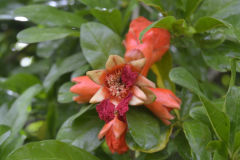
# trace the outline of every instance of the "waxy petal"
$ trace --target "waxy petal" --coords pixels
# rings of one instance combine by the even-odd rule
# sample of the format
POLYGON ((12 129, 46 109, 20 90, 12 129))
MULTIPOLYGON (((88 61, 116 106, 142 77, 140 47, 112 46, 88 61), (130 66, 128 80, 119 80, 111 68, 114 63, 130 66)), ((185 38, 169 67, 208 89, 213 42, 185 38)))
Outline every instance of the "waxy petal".
POLYGON ((105 68, 108 70, 110 70, 114 67, 120 65, 125 64, 125 60, 121 57, 117 55, 110 55, 106 63, 105 68))
POLYGON ((162 118, 160 118, 162 122, 166 125, 170 125, 172 123, 170 121, 162 118))
POLYGON ((105 70, 91 70, 93 71, 88 71, 86 74, 88 77, 96 83, 99 84, 101 84, 101 78, 102 76, 105 72, 105 70))
POLYGON ((90 100, 89 103, 98 103, 102 101, 107 98, 106 96, 106 92, 104 88, 105 87, 101 87, 94 95, 90 100))
POLYGON ((144 101, 135 96, 133 96, 129 103, 129 105, 131 105, 135 106, 144 104, 144 101))
POLYGON ((139 75, 136 82, 136 85, 138 85, 142 87, 146 87, 155 88, 155 86, 156 88, 155 83, 153 83, 153 82, 149 80, 145 77, 141 75, 139 75))
POLYGON ((71 80, 78 83, 76 84, 70 88, 70 90, 72 93, 79 94, 79 96, 73 99, 79 103, 84 103, 89 102, 89 101, 94 94, 101 88, 101 86, 93 82, 89 77, 85 76, 82 76, 74 78, 71 80))
POLYGON ((129 64, 139 71, 141 71, 143 68, 145 64, 146 60, 147 59, 144 58, 136 60, 130 62, 129 64))
POLYGON ((147 98, 144 102, 145 104, 149 104, 153 103, 156 99, 156 96, 153 91, 146 87, 141 87, 141 89, 145 94, 147 98))
POLYGON ((144 56, 141 50, 137 49, 131 49, 133 50, 129 50, 129 51, 125 53, 124 57, 127 62, 133 61, 144 58, 144 56))
POLYGON ((127 127, 126 123, 123 122, 118 119, 117 116, 114 118, 114 122, 112 126, 112 130, 114 134, 115 138, 117 138, 117 139, 123 134, 127 127))
POLYGON ((135 96, 144 101, 148 100, 147 99, 147 96, 146 95, 139 87, 135 86, 133 86, 132 89, 132 91, 134 95, 135 96))
POLYGON ((174 116, 171 115, 166 107, 165 108, 162 104, 155 101, 155 102, 149 105, 144 105, 153 112, 153 114, 154 114, 161 119, 161 118, 165 119, 170 120, 174 119, 174 116))
POLYGON ((104 125, 102 129, 101 130, 98 135, 98 139, 102 139, 110 129, 111 128, 113 124, 113 120, 104 125))
POLYGON ((154 93, 157 97, 156 101, 157 101, 163 105, 170 108, 180 109, 181 101, 178 97, 176 97, 174 93, 170 90, 161 88, 150 88, 154 93))

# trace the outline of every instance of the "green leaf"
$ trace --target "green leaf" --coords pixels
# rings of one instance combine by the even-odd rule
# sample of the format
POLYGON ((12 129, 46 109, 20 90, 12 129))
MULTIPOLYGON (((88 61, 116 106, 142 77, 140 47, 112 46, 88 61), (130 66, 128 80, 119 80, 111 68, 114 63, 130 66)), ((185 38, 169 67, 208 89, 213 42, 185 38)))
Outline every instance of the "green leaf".
POLYGON ((92 8, 105 8, 109 9, 117 7, 118 1, 119 0, 77 0, 88 6, 92 8))
POLYGON ((19 73, 14 75, 13 75, 8 78, 3 84, 4 88, 9 89, 13 91, 21 94, 23 92, 28 88, 33 85, 36 84, 40 83, 40 80, 35 76, 31 74, 23 73, 19 73))
POLYGON ((41 160, 45 159, 60 160, 87 160, 98 160, 98 158, 83 150, 65 143, 54 140, 47 140, 45 141, 44 141, 29 143, 20 148, 15 151, 9 156, 8 156, 6 160, 21 160, 28 159, 41 160))
POLYGON ((190 17, 193 12, 195 11, 202 1, 203 0, 187 0, 186 4, 185 15, 186 17, 190 17))
POLYGON ((38 94, 42 89, 42 86, 38 84, 37 84, 33 86, 24 91, 22 95, 18 97, 12 105, 10 109, 6 115, 5 116, 4 120, 5 120, 4 124, 5 124, 12 127, 12 135, 14 135, 21 130, 25 123, 26 123, 28 116, 29 113, 28 108, 29 107, 34 96, 38 94))
POLYGON ((107 26, 117 33, 120 34, 122 33, 123 27, 121 12, 119 10, 115 9, 108 10, 96 8, 97 9, 92 9, 91 12, 92 14, 98 21, 107 26))
POLYGON ((88 151, 92 151, 96 149, 101 143, 102 142, 98 140, 97 136, 100 131, 102 126, 103 126, 103 122, 99 119, 97 113, 95 109, 87 111, 86 110, 81 111, 78 113, 69 118, 62 126, 59 131, 57 135, 57 140, 74 145, 75 146, 84 149, 88 151))
POLYGON ((143 30, 140 34, 139 37, 139 38, 141 41, 145 33, 149 31, 152 28, 163 28, 169 30, 173 29, 172 28, 172 26, 176 20, 176 18, 172 16, 169 16, 165 17, 159 20, 154 22, 143 30))
POLYGON ((18 148, 23 145, 23 143, 26 138, 26 136, 24 135, 18 134, 14 136, 11 135, 3 144, 0 148, 0 159, 2 160, 6 160, 7 156, 12 153, 12 152, 18 148))
POLYGON ((235 134, 239 131, 240 131, 240 88, 235 86, 234 86, 230 88, 226 96, 225 103, 225 109, 228 116, 230 120, 231 128, 231 134, 230 139, 231 137, 231 143, 233 144, 235 134))
POLYGON ((38 43, 37 48, 37 55, 42 58, 48 58, 52 55, 53 55, 55 51, 59 48, 60 45, 64 45, 64 40, 62 39, 58 40, 48 41, 38 43))
POLYGON ((156 62, 151 68, 156 75, 157 77, 157 83, 158 87, 163 88, 174 89, 175 86, 174 85, 170 80, 169 77, 169 73, 172 67, 172 57, 170 53, 168 52, 165 54, 164 54, 160 61, 156 62))
POLYGON ((85 62, 83 55, 79 53, 72 55, 63 60, 60 64, 54 64, 51 68, 43 83, 44 86, 48 91, 52 86, 58 79, 60 77, 64 74, 71 72, 86 64, 86 60, 85 62))
POLYGON ((215 48, 222 44, 225 41, 226 37, 226 33, 225 35, 224 30, 218 29, 213 29, 215 30, 211 30, 200 34, 201 33, 195 34, 194 35, 194 39, 198 44, 201 48, 215 48))
POLYGON ((188 142, 184 133, 182 132, 184 131, 180 131, 176 137, 174 137, 173 142, 176 147, 176 149, 177 151, 184 160, 191 159, 191 150, 188 142))
POLYGON ((5 125, 0 125, 0 147, 6 139, 10 136, 11 132, 10 127, 5 125))
POLYGON ((154 7, 160 11, 163 11, 163 7, 161 5, 160 0, 138 0, 140 1, 146 4, 146 5, 154 7))
POLYGON ((207 113, 204 107, 194 107, 196 108, 192 108, 190 111, 189 115, 195 120, 200 121, 205 124, 210 126, 211 124, 208 118, 207 113))
MULTIPOLYGON (((205 61, 210 67, 218 71, 223 72, 230 70, 231 66, 231 61, 232 57, 239 57, 240 49, 240 47, 238 43, 236 43, 229 41, 225 41, 225 42, 216 48, 202 49, 202 54, 205 61)), ((240 65, 238 62, 237 65, 237 71, 240 71, 240 65)))
POLYGON ((217 150, 221 149, 222 145, 222 142, 217 140, 212 140, 214 141, 211 141, 207 144, 206 149, 212 152, 217 150))
POLYGON ((171 81, 172 81, 186 88, 187 88, 192 91, 196 94, 198 95, 202 95, 202 91, 201 93, 198 83, 194 77, 184 68, 180 67, 176 68, 173 68, 170 72, 169 76, 171 81))
POLYGON ((127 116, 127 120, 129 129, 129 133, 127 136, 127 141, 128 145, 131 149, 143 152, 150 153, 157 152, 161 150, 166 147, 170 135, 172 131, 172 127, 167 127, 163 125, 160 128, 160 125, 159 120, 150 113, 146 109, 137 107, 138 108, 132 108, 128 111, 127 116))
POLYGON ((45 41, 54 40, 64 38, 71 35, 79 35, 79 33, 78 31, 64 28, 56 28, 58 27, 52 28, 46 28, 30 27, 32 28, 28 28, 24 30, 23 30, 17 34, 17 37, 18 41, 25 43, 33 43, 45 41))
POLYGON ((235 152, 239 152, 240 150, 239 151, 240 147, 240 131, 238 131, 237 133, 236 131, 234 138, 234 142, 233 151, 235 152))
POLYGON ((230 128, 230 123, 228 118, 226 114, 218 109, 218 108, 207 99, 200 90, 197 82, 195 78, 186 70, 184 68, 178 67, 179 68, 174 68, 170 73, 170 79, 174 82, 178 84, 187 88, 197 94, 202 102, 207 112, 208 116, 209 119, 215 132, 219 139, 225 142, 225 144, 228 144, 230 128))
POLYGON ((72 73, 71 78, 71 79, 76 77, 84 75, 85 73, 91 69, 91 66, 88 64, 82 66, 81 67, 72 73))
POLYGON ((200 122, 195 120, 190 120, 192 121, 185 121, 183 124, 183 129, 190 146, 191 146, 192 151, 194 154, 195 159, 200 160, 204 160, 211 159, 211 153, 206 151, 205 147, 206 147, 208 143, 211 139, 211 133, 208 127, 204 124, 200 122))
POLYGON ((105 26, 101 24, 93 22, 88 22, 90 23, 86 23, 81 26, 81 32, 80 39, 81 47, 83 51, 83 53, 86 59, 89 63, 93 69, 97 69, 104 68, 105 66, 106 61, 111 54, 122 55, 123 53, 123 49, 120 37, 111 30, 105 26))
POLYGON ((150 149, 157 145, 160 138, 160 128, 158 120, 150 114, 148 113, 144 113, 147 111, 146 110, 139 108, 135 109, 131 108, 127 114, 127 120, 128 124, 129 132, 136 143, 142 148, 148 150, 146 149, 150 149))
POLYGON ((58 91, 58 95, 57 99, 59 103, 68 103, 73 101, 73 97, 76 95, 70 92, 70 88, 72 87, 74 83, 70 82, 67 82, 65 83, 60 87, 58 91))
POLYGON ((19 16, 23 16, 26 17, 35 23, 44 25, 49 26, 62 26, 75 27, 79 27, 80 29, 81 24, 86 21, 84 19, 77 15, 72 13, 59 10, 54 7, 52 7, 45 5, 29 5, 15 10, 15 15, 19 16))
POLYGON ((229 26, 229 25, 225 23, 227 22, 224 22, 218 19, 212 17, 206 16, 204 17, 202 17, 199 19, 198 20, 195 24, 195 26, 194 26, 197 32, 199 33, 207 31, 215 28, 222 27, 228 28, 229 26))

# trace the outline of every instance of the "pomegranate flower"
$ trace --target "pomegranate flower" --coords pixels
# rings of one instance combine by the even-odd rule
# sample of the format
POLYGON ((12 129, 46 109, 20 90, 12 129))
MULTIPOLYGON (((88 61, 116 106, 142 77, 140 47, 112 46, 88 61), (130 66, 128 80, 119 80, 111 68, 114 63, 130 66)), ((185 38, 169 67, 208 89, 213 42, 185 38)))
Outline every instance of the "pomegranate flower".
POLYGON ((129 104, 132 105, 139 105, 143 104, 148 99, 142 88, 150 87, 155 89, 155 84, 143 76, 139 74, 141 70, 145 63, 145 58, 140 59, 127 63, 122 57, 115 55, 110 55, 106 63, 106 69, 104 69, 89 71, 87 73, 88 78, 85 76, 77 77, 72 80, 78 83, 69 90, 74 93, 79 94, 79 96, 75 97, 74 100, 80 103, 83 103, 87 101, 90 103, 97 103, 101 102, 106 99, 109 99, 111 103, 115 105, 119 104, 122 100, 126 99, 130 99, 129 104), (132 93, 131 98, 129 98, 129 93, 132 93))
POLYGON ((127 129, 127 124, 120 120, 119 120, 117 116, 115 116, 110 122, 106 123, 98 135, 98 138, 101 139, 105 136, 106 142, 109 147, 110 151, 113 153, 117 152, 119 154, 126 153, 124 152, 128 151, 128 147, 125 140, 125 137, 127 129))
POLYGON ((127 62, 145 57, 146 59, 146 63, 141 73, 142 75, 146 76, 152 64, 159 60, 168 49, 170 45, 170 33, 165 29, 156 28, 152 28, 147 32, 144 35, 142 39, 142 44, 139 39, 140 34, 145 28, 151 24, 153 23, 143 17, 139 17, 131 22, 130 26, 129 31, 126 36, 124 43, 126 49, 125 58, 127 62))

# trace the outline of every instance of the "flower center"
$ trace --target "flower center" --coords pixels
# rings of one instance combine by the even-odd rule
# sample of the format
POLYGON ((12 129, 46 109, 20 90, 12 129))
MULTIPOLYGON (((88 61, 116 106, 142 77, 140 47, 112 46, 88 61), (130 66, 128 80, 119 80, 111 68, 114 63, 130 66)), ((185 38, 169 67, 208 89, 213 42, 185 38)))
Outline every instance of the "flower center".
POLYGON ((129 90, 129 88, 122 82, 121 78, 124 66, 120 66, 120 67, 115 68, 107 73, 107 74, 105 78, 105 85, 108 89, 109 92, 111 96, 118 98, 116 99, 121 99, 125 97, 125 95, 126 97, 129 90))
POLYGON ((106 74, 105 79, 105 86, 107 87, 110 94, 112 96, 119 100, 123 99, 124 98, 128 95, 131 88, 135 83, 137 78, 138 74, 137 72, 133 72, 130 65, 122 65, 114 68, 106 74))

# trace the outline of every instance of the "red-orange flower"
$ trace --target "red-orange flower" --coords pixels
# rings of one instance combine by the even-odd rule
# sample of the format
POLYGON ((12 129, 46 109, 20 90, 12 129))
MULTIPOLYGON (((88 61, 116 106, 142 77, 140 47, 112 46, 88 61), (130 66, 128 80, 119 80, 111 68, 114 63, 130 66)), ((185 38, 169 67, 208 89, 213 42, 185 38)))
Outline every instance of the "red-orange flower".
POLYGON ((126 61, 130 61, 145 57, 146 59, 146 63, 141 73, 142 75, 146 76, 152 64, 159 60, 168 49, 170 45, 170 33, 165 29, 156 28, 152 28, 147 32, 144 35, 142 39, 142 43, 140 43, 139 37, 141 32, 148 26, 153 23, 143 17, 139 17, 131 22, 130 26, 129 31, 126 36, 124 43, 126 50, 125 57, 126 61))
POLYGON ((173 92, 167 89, 159 88, 150 88, 156 96, 156 100, 152 103, 144 105, 150 110, 159 118, 167 125, 171 124, 171 123, 169 120, 175 119, 174 118, 170 113, 171 110, 174 109, 180 109, 181 101, 173 92))
POLYGON ((127 124, 120 120, 119 120, 117 116, 115 116, 110 122, 106 123, 98 135, 98 138, 101 139, 105 136, 106 141, 108 146, 112 153, 118 152, 116 153, 120 154, 124 153, 129 150, 125 140, 125 137, 127 129, 127 124))
POLYGON ((106 69, 88 71, 87 74, 88 77, 84 76, 81 76, 73 79, 74 82, 78 83, 72 87, 70 91, 79 95, 73 99, 80 103, 88 102, 91 103, 97 103, 101 102, 106 99, 109 99, 115 106, 119 103, 129 95, 129 93, 133 93, 129 101, 130 105, 139 105, 143 104, 147 97, 142 88, 149 87, 155 88, 155 84, 143 76, 139 74, 141 70, 145 63, 145 58, 140 59, 127 63, 122 57, 115 55, 110 55, 106 63, 106 69))

